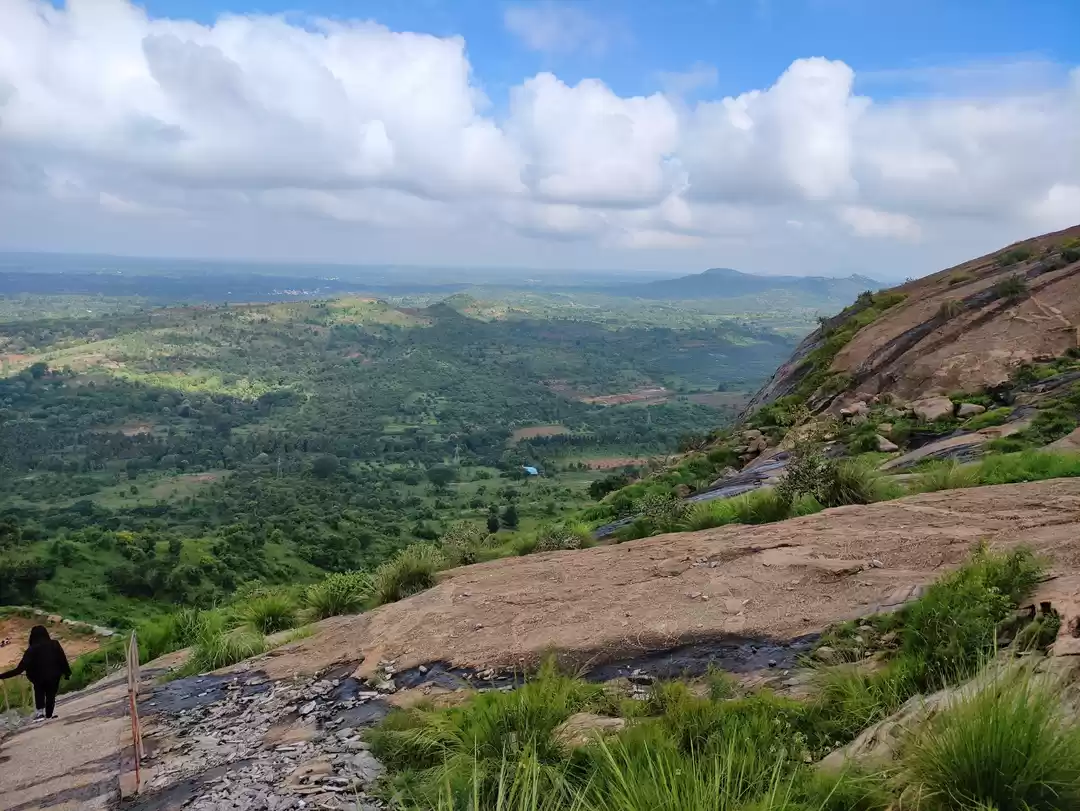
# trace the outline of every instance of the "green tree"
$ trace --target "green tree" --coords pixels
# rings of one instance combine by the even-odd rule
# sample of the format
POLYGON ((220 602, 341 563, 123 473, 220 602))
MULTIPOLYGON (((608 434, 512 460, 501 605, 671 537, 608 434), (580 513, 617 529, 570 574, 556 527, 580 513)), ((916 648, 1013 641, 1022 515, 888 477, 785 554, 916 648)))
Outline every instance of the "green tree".
POLYGON ((435 465, 427 470, 427 477, 436 488, 441 489, 445 489, 450 483, 456 479, 456 472, 453 468, 446 465, 435 465))
POLYGON ((495 533, 499 531, 500 527, 500 521, 497 514, 489 514, 487 518, 487 528, 489 533, 495 533))
POLYGON ((515 506, 512 504, 506 507, 503 512, 501 518, 502 525, 510 529, 517 529, 519 522, 519 517, 515 506))
POLYGON ((337 457, 329 454, 324 454, 317 457, 314 461, 312 467, 312 471, 315 476, 322 479, 328 478, 338 471, 339 461, 337 457))

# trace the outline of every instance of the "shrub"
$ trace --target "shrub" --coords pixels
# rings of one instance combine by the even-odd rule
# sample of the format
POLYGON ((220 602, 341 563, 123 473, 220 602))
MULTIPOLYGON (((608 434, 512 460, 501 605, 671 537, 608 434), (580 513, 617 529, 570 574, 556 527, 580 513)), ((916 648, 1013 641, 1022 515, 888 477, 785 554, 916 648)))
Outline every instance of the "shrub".
POLYGON ((361 612, 375 591, 374 579, 368 573, 360 571, 330 574, 321 582, 308 587, 304 595, 304 602, 314 619, 323 619, 328 617, 361 612))
MULTIPOLYGON (((440 538, 448 565, 454 566, 471 564, 477 562, 481 550, 484 546, 486 535, 483 529, 476 525, 466 521, 460 521, 450 526, 440 538)), ((496 518, 495 522, 496 532, 498 527, 496 518)))
POLYGON ((1021 262, 1026 261, 1034 256, 1034 250, 1029 246, 1018 246, 1000 254, 998 258, 998 264, 1003 267, 1007 267, 1021 262))
POLYGON ((535 552, 541 552, 571 550, 585 548, 593 543, 592 534, 588 526, 578 523, 568 523, 549 527, 537 533, 535 552))
POLYGON ((1059 693, 1053 686, 1027 673, 999 675, 989 686, 947 708, 917 737, 903 760, 915 785, 933 808, 981 807, 1007 811, 1049 811, 1080 807, 1080 730, 1073 719, 1062 719, 1059 693))
POLYGON ((243 620, 256 632, 263 635, 272 634, 292 628, 296 625, 296 605, 288 596, 280 594, 270 594, 250 600, 244 607, 241 613, 243 620))
POLYGON ((397 601, 425 590, 435 585, 437 572, 445 566, 446 560, 440 549, 434 545, 421 543, 408 546, 388 561, 379 566, 374 575, 374 592, 377 602, 381 605, 397 601))
POLYGON ((993 292, 997 298, 1009 300, 1018 300, 1027 296, 1029 292, 1029 287, 1026 278, 1018 274, 1014 274, 998 281, 993 288, 993 292))
POLYGON ((965 272, 959 272, 952 275, 949 279, 948 283, 950 286, 954 286, 966 283, 971 281, 975 278, 973 274, 965 272))
POLYGON ((1008 553, 994 554, 980 547, 970 563, 932 584, 921 598, 903 610, 902 652, 925 662, 928 684, 939 685, 971 674, 996 647, 998 625, 1009 615, 1020 600, 1032 591, 1041 576, 1042 568, 1028 549, 1018 549, 1008 553))

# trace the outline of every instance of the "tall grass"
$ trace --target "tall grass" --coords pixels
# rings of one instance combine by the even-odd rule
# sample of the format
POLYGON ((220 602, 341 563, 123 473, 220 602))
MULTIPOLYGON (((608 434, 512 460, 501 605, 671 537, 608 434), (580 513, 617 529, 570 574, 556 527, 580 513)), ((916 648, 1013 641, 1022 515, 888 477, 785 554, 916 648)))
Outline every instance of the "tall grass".
POLYGON ((241 609, 241 616, 245 623, 255 632, 263 635, 272 634, 295 627, 297 623, 297 607, 291 598, 283 594, 275 594, 271 593, 251 600, 241 609))
POLYGON ((489 692, 478 695, 465 706, 442 710, 424 706, 392 712, 380 727, 368 734, 375 754, 388 768, 407 771, 412 777, 405 793, 410 800, 422 804, 448 792, 460 801, 478 792, 486 803, 498 796, 501 765, 504 759, 534 758, 546 789, 560 786, 560 767, 566 761, 563 747, 552 736, 556 728, 574 713, 585 709, 602 696, 603 688, 560 674, 550 662, 528 684, 511 692, 489 692))
POLYGON ((324 581, 308 586, 303 596, 303 601, 313 619, 323 619, 333 616, 360 613, 375 592, 375 581, 369 573, 358 571, 328 574, 324 581))
POLYGON ((374 575, 374 597, 380 605, 397 601, 425 590, 435 585, 436 575, 447 563, 439 547, 429 544, 414 544, 405 548, 391 559, 379 566, 374 575))
POLYGON ((976 486, 979 480, 979 472, 975 466, 962 465, 953 460, 933 462, 913 479, 910 488, 911 492, 918 493, 927 493, 953 489, 966 488, 976 486))
POLYGON ((589 795, 589 811, 736 811, 763 797, 788 798, 791 792, 791 772, 784 752, 767 753, 752 745, 753 739, 744 737, 737 728, 725 739, 717 739, 701 752, 685 752, 653 725, 641 731, 609 743, 601 742, 595 755, 599 762, 589 795))
POLYGON ((934 719, 911 746, 904 761, 912 782, 930 809, 981 807, 1007 811, 1051 811, 1080 808, 1080 730, 1075 719, 1062 714, 1061 694, 1053 685, 1029 673, 1004 674, 976 694, 955 703, 934 719))
POLYGON ((187 675, 212 671, 232 665, 265 652, 267 648, 265 637, 244 629, 229 631, 209 623, 202 630, 197 638, 188 661, 178 675, 187 675))

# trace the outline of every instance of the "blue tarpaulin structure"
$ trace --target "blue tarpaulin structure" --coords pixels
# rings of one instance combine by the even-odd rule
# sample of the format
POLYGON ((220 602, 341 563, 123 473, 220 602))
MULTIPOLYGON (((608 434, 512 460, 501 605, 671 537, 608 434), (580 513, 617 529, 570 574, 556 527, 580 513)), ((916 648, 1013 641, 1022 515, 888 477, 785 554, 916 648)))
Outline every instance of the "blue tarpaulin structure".
POLYGON ((526 473, 532 476, 536 476, 540 474, 537 468, 532 466, 522 466, 526 473))

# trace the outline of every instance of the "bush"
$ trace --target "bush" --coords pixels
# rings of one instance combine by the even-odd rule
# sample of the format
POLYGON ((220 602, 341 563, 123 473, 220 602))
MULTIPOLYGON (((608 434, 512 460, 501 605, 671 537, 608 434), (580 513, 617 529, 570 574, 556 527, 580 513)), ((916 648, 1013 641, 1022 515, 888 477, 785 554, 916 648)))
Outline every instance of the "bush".
POLYGON ((536 538, 535 552, 545 552, 582 549, 593 544, 592 534, 589 528, 583 524, 570 523, 552 526, 538 532, 536 538))
POLYGON ((1003 267, 1007 267, 1021 262, 1026 261, 1034 256, 1034 250, 1029 246, 1018 246, 1007 251, 999 255, 998 260, 998 264, 1003 267))
POLYGON ((1026 297, 1029 292, 1029 287, 1026 278, 1018 274, 1014 274, 1007 277, 994 284, 993 291, 996 297, 1000 299, 1011 300, 1018 300, 1026 297))
POLYGON ((263 635, 272 634, 293 628, 296 624, 297 616, 296 604, 287 596, 280 594, 269 594, 251 600, 244 607, 241 613, 243 620, 256 632, 263 635))
POLYGON ((980 547, 970 563, 932 584, 921 598, 903 610, 902 652, 915 657, 925 664, 929 685, 939 685, 970 675, 996 649, 998 624, 1008 617, 1019 601, 1033 590, 1042 575, 1042 568, 1028 549, 1018 549, 1008 553, 995 554, 980 547))
POLYGON ((439 548, 430 544, 414 544, 407 547, 388 561, 379 566, 374 575, 374 592, 377 603, 381 605, 397 601, 425 590, 435 585, 436 575, 446 564, 445 557, 439 548))
POLYGON ((314 619, 323 619, 333 616, 358 613, 364 609, 365 605, 375 592, 375 584, 373 578, 368 573, 360 571, 330 574, 321 582, 308 587, 304 595, 304 602, 314 619))
POLYGON ((1073 719, 1062 720, 1061 697, 1052 686, 1027 673, 999 675, 989 686, 968 698, 958 701, 934 719, 909 749, 904 762, 919 792, 933 808, 980 807, 1008 811, 1050 811, 1080 807, 1080 730, 1073 719))

